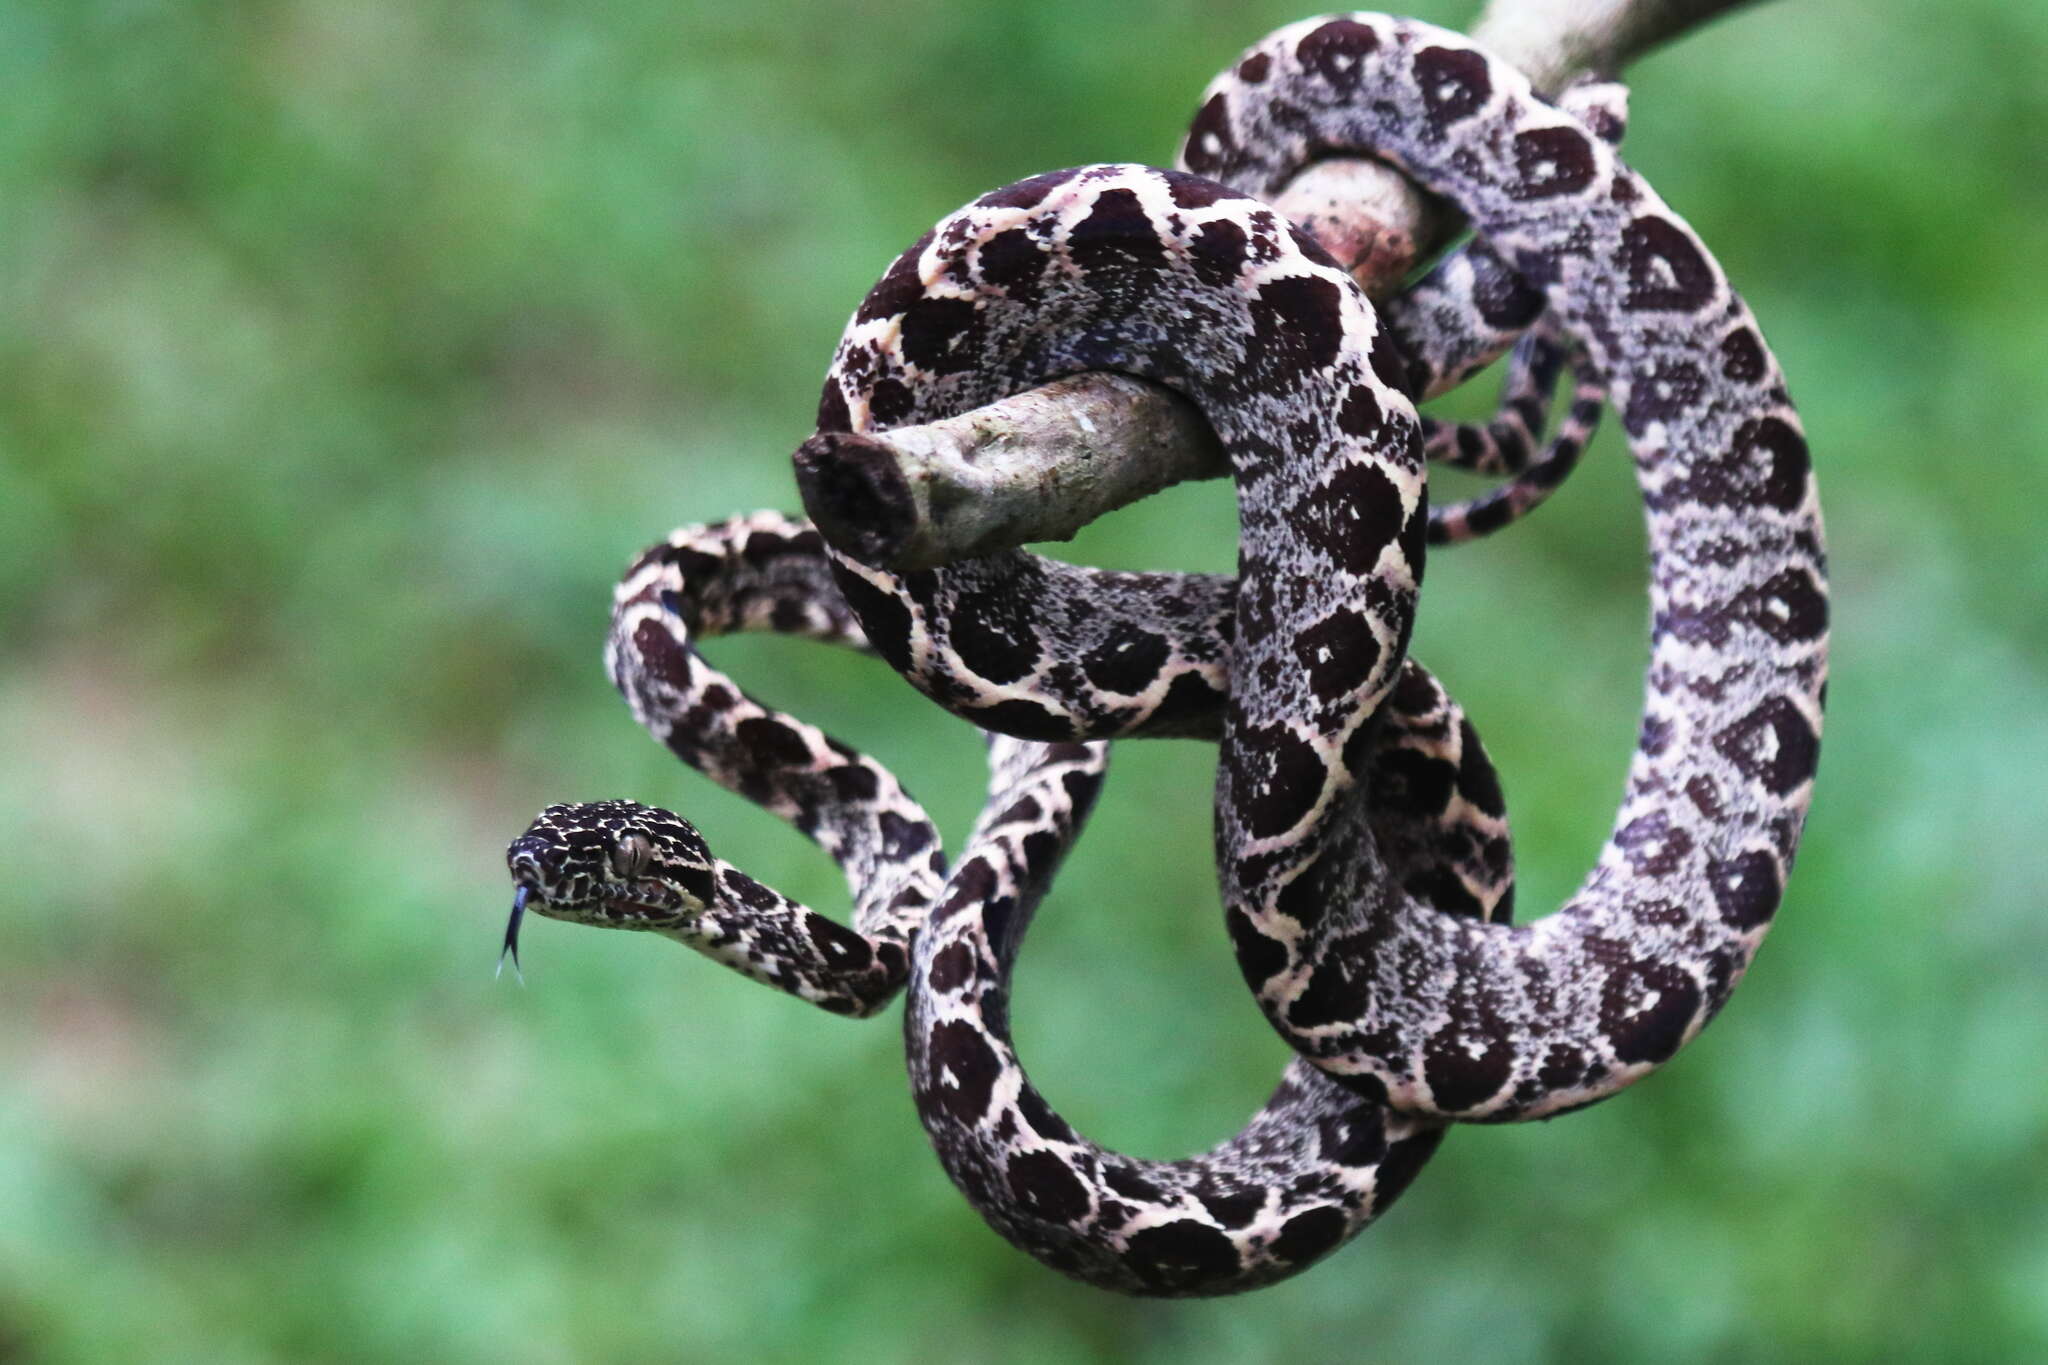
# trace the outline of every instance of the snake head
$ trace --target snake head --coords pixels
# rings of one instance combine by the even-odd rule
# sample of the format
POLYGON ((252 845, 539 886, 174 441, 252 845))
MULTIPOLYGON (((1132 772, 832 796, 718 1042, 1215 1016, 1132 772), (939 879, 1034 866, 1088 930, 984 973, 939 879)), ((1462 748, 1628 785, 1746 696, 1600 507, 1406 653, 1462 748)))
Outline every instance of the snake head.
POLYGON ((504 947, 517 964, 517 931, 525 910, 564 921, 608 927, 647 930, 669 929, 704 912, 715 894, 714 860, 696 828, 669 811, 624 801, 550 805, 507 849, 507 864, 517 889, 504 947))

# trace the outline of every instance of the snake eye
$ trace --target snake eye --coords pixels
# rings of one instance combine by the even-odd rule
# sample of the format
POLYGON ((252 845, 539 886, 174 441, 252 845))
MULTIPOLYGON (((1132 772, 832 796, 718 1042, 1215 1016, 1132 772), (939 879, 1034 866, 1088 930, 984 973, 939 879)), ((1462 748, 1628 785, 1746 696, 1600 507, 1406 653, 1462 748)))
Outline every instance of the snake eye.
POLYGON ((629 834, 618 840, 611 851, 610 860, 613 871, 622 879, 630 880, 639 877, 644 871, 651 856, 651 845, 646 837, 638 834, 629 834))

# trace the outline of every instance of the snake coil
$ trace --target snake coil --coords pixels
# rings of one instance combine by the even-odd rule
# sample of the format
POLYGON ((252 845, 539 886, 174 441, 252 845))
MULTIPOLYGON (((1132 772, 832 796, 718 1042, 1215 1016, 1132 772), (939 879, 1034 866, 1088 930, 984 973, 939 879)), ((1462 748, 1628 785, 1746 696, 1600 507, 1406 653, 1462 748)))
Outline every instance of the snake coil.
POLYGON ((841 337, 803 460, 823 457, 836 436, 949 417, 1071 372, 1115 369, 1173 386, 1204 412, 1230 458, 1241 523, 1237 576, 1109 573, 1013 551, 906 575, 872 565, 773 513, 681 531, 637 560, 618 589, 607 662, 637 717, 681 758, 795 823, 841 863, 856 897, 851 929, 793 902, 718 859, 680 816, 622 801, 550 807, 507 853, 522 907, 576 922, 655 930, 836 1013, 871 1014, 907 985, 906 1044, 919 1113, 947 1171, 994 1228, 1054 1268, 1126 1293, 1189 1295, 1238 1291, 1293 1274, 1354 1235, 1407 1184, 1451 1121, 1534 1119, 1603 1099, 1670 1058, 1728 999, 1773 919, 1810 798, 1825 681, 1827 608, 1818 507, 1801 427, 1757 325, 1699 239, 1611 149, 1621 123, 1612 86, 1548 103, 1519 74, 1456 35, 1412 20, 1353 13, 1292 24, 1261 41, 1210 87, 1174 171, 1110 164, 1039 175, 984 196, 941 221, 883 275, 841 337), (1220 743, 1214 834, 1226 923, 1246 982, 1297 1056, 1261 1113, 1222 1147, 1180 1162, 1134 1161, 1081 1138, 1029 1084, 1008 1040, 1007 981, 1030 916, 1096 796, 1110 738, 1193 735, 1220 743), (1614 831, 1580 890, 1557 913, 1514 927, 1505 806, 1493 769, 1458 706, 1406 653, 1428 543, 1485 534, 1532 508, 1572 467, 1606 394, 1627 429, 1649 524, 1652 625, 1644 719, 1614 831), (992 734, 989 798, 966 848, 949 867, 930 820, 881 765, 749 697, 695 653, 695 639, 754 628, 871 649, 930 699, 992 734), (1313 155, 1382 157, 1468 215, 1477 238, 1378 312, 1319 246, 1262 203, 1313 155), (1413 408, 1517 342, 1500 418, 1486 428, 1428 427, 1413 408), (1430 515, 1426 457, 1512 476, 1495 494, 1430 515), (1568 362, 1580 387, 1550 450, 1533 456, 1548 390, 1568 362))

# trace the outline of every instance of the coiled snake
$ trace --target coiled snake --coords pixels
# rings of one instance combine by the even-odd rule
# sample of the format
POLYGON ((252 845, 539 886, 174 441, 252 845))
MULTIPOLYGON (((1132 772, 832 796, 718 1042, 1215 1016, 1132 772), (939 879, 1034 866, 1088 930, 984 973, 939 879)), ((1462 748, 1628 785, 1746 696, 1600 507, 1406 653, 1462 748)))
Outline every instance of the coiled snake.
MULTIPOLYGON (((1411 20, 1360 14, 1304 21, 1264 39, 1211 87, 1175 172, 1106 165, 1039 176, 985 196, 944 220, 883 276, 842 337, 805 459, 827 458, 838 435, 949 416, 1068 372, 1119 369, 1175 386, 1205 413, 1231 458, 1242 526, 1238 577, 1106 573, 1012 552, 902 576, 857 561, 800 525, 764 517, 684 532, 641 558, 619 588, 608 662, 636 714, 681 757, 795 822, 842 862, 856 895, 854 929, 838 926, 719 862, 679 816, 622 802, 552 807, 507 852, 521 907, 576 922, 658 930, 834 1011, 872 1013, 909 977, 906 1037, 919 1112, 948 1171, 995 1228, 1055 1268, 1128 1293, 1220 1294, 1290 1275, 1354 1234, 1406 1184, 1449 1120, 1538 1118, 1605 1097, 1669 1058, 1727 999, 1773 919, 1810 795, 1824 688, 1827 616, 1818 507, 1799 424, 1755 322, 1690 229, 1582 122, 1458 36, 1411 20), (1483 919, 1507 894, 1506 825, 1492 770, 1454 703, 1405 654, 1428 534, 1422 429, 1410 402, 1465 375, 1542 316, 1519 358, 1525 399, 1568 345, 1583 387, 1605 383, 1628 432, 1650 525, 1652 636, 1644 721, 1614 831, 1587 881, 1559 912, 1519 929, 1483 919), (1007 1042, 1006 979, 1030 913, 1093 798, 1109 737, 1217 737, 1216 849, 1227 924, 1246 980, 1298 1057, 1263 1111, 1220 1149, 1182 1162, 1135 1162, 1082 1140, 1032 1091, 1007 1042), (1001 737, 992 742, 990 803, 949 875, 929 821, 880 765, 747 698, 693 653, 690 637, 752 627, 870 646, 929 698, 1001 737), (1328 256, 1259 202, 1313 155, 1381 156, 1467 213, 1479 238, 1380 318, 1328 256)), ((1485 439, 1451 434, 1432 450, 1478 452, 1485 439)), ((1469 517, 1441 523, 1445 539, 1489 529, 1469 517)))

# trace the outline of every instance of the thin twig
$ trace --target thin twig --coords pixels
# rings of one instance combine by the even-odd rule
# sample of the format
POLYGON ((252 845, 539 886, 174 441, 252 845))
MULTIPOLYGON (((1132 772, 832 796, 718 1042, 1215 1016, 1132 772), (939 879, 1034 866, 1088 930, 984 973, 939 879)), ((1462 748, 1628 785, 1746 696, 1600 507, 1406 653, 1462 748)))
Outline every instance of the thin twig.
MULTIPOLYGON (((1212 432, 1189 404, 1162 386, 1123 376, 1098 373, 1073 377, 937 423, 863 435, 819 434, 796 452, 797 479, 805 507, 826 538, 869 563, 912 571, 1032 542, 1066 540, 1093 518, 1175 483, 1228 472, 1212 432)), ((1386 164, 1358 158, 1333 158, 1310 165, 1275 198, 1275 206, 1301 224, 1377 298, 1385 295, 1460 229, 1458 216, 1386 164)), ((1475 41, 1528 73, 1539 90, 1552 95, 1583 75, 1615 76, 1639 55, 1751 0, 1491 0, 1472 31, 1475 41)))

